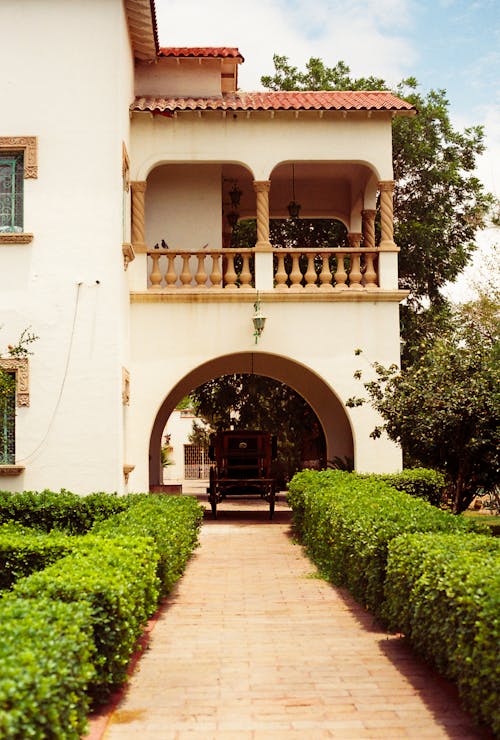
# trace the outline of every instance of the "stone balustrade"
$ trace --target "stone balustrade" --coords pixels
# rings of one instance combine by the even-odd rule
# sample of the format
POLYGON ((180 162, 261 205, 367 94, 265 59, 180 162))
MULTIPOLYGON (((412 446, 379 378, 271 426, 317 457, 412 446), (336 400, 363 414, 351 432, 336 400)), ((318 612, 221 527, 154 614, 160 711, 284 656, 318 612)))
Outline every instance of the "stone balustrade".
MULTIPOLYGON (((378 262, 379 251, 375 248, 350 248, 333 249, 272 248, 274 287, 276 291, 346 290, 358 291, 379 289, 378 262)), ((255 269, 255 249, 207 249, 197 250, 148 249, 148 290, 247 290, 257 287, 255 269)))

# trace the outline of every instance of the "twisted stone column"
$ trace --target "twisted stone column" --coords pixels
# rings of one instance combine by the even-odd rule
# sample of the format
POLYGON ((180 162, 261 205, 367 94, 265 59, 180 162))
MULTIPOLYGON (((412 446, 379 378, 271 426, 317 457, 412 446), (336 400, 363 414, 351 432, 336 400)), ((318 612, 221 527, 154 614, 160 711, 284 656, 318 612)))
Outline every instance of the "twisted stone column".
POLYGON ((363 247, 371 250, 375 248, 375 221, 376 211, 368 209, 362 211, 363 247))
POLYGON ((379 183, 381 215, 381 237, 380 248, 389 247, 394 247, 393 204, 394 181, 383 181, 379 183))
POLYGON ((271 249, 271 245, 269 239, 269 194, 271 182, 267 181, 254 181, 253 184, 256 195, 256 213, 257 241, 255 246, 256 250, 267 251, 271 249))
POLYGON ((135 181, 130 183, 132 188, 132 222, 131 227, 132 245, 137 253, 146 252, 147 248, 145 241, 145 193, 147 185, 147 181, 135 181))

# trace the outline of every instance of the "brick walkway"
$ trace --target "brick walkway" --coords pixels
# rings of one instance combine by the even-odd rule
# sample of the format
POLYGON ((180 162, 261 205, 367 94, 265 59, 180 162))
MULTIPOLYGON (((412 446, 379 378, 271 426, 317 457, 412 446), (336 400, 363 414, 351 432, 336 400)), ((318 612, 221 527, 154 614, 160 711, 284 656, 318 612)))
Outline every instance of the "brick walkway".
POLYGON ((297 738, 487 738, 460 709, 454 689, 431 671, 412 654, 403 640, 380 631, 370 616, 346 594, 314 576, 314 568, 291 537, 289 513, 284 503, 278 504, 274 521, 270 523, 263 502, 233 499, 222 506, 217 522, 207 518, 201 533, 201 543, 179 585, 152 631, 150 646, 138 664, 123 699, 109 719, 102 740, 234 739, 297 738))

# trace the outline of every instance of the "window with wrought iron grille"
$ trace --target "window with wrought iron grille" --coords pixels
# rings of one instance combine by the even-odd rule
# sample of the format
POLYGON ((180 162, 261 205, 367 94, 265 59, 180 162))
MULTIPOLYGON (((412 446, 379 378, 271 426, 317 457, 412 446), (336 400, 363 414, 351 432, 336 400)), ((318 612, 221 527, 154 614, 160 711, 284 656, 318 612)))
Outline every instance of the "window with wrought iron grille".
POLYGON ((0 233, 23 233, 23 196, 24 174, 24 151, 2 151, 0 153, 0 233))
POLYGON ((0 464, 7 465, 13 465, 15 462, 15 426, 16 392, 15 373, 11 373, 0 370, 0 464))

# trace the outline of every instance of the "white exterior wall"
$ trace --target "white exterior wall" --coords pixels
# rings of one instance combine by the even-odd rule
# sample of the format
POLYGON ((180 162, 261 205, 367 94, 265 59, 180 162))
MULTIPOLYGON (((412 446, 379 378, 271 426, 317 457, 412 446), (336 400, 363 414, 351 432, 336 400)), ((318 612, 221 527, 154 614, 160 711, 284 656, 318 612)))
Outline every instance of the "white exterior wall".
MULTIPOLYGON (((130 490, 142 490, 149 480, 148 460, 149 444, 153 423, 162 402, 180 380, 210 359, 241 352, 269 353, 290 359, 319 375, 344 404, 349 397, 362 395, 363 385, 352 376, 360 368, 368 379, 372 360, 387 364, 399 361, 398 303, 385 302, 342 302, 320 303, 295 301, 267 302, 263 295, 262 307, 267 319, 265 329, 256 346, 252 326, 253 306, 251 300, 228 303, 133 303, 132 308, 132 343, 134 356, 132 362, 133 396, 140 399, 140 403, 131 403, 128 445, 136 451, 135 468, 130 480, 130 490), (364 350, 362 356, 354 356, 357 348, 364 350)), ((368 436, 380 420, 368 404, 352 410, 346 409, 353 431, 356 470, 370 472, 398 471, 401 467, 401 452, 397 446, 386 440, 373 440, 368 436)), ((316 412, 321 419, 322 408, 315 408, 316 412)), ((239 372, 248 372, 248 368, 241 368, 239 372)))
MULTIPOLYGON (((207 361, 243 352, 268 353, 314 374, 342 403, 363 389, 353 378, 354 371, 374 360, 387 364, 399 361, 398 299, 311 301, 261 299, 268 318, 264 333, 255 347, 252 323, 254 293, 213 301, 198 294, 190 300, 130 304, 129 290, 146 290, 146 255, 140 254, 124 273, 121 242, 129 240, 129 194, 124 195, 122 183, 122 141, 127 146, 131 162, 130 180, 149 180, 146 195, 146 240, 150 247, 164 238, 174 248, 220 247, 222 230, 221 163, 240 163, 255 180, 268 180, 277 164, 294 161, 359 163, 367 166, 378 180, 392 180, 391 115, 304 114, 234 113, 180 114, 177 119, 133 114, 131 132, 128 108, 134 93, 134 71, 122 1, 4 0, 0 5, 0 27, 10 28, 0 47, 1 136, 38 136, 38 178, 24 180, 24 229, 35 234, 31 245, 0 245, 0 352, 27 327, 39 336, 30 359, 30 407, 17 409, 16 463, 26 467, 21 477, 3 477, 1 487, 14 490, 64 487, 82 494, 94 490, 125 491, 123 464, 135 465, 127 490, 149 489, 149 446, 157 412, 177 384, 207 361), (131 371, 130 407, 122 404, 122 366, 131 371), (364 352, 360 359, 353 354, 359 346, 364 352)), ((183 64, 183 78, 175 64, 140 66, 136 89, 165 94, 211 94, 220 83, 219 63, 198 65, 183 64), (164 70, 173 68, 167 90, 164 70), (153 87, 143 77, 149 68, 153 87)), ((378 419, 369 406, 346 411, 353 437, 357 470, 390 471, 401 467, 401 453, 394 444, 368 438, 378 419)), ((348 209, 360 211, 361 184, 357 193, 337 188, 332 195, 350 228, 359 228, 348 209)), ((388 254, 390 273, 382 288, 393 290, 397 276, 396 256, 388 254)), ((261 288, 271 290, 271 269, 261 288)), ((258 254, 257 261, 270 260, 270 254, 258 254)), ((375 198, 372 182, 368 198, 375 198)), ((321 416, 320 403, 313 409, 321 416)))
POLYGON ((123 489, 123 410, 121 400, 121 366, 127 362, 128 296, 121 252, 123 236, 122 207, 122 141, 128 142, 129 125, 128 106, 133 94, 133 68, 122 1, 64 2, 60 0, 5 0, 0 5, 0 27, 10 30, 2 37, 0 91, 2 105, 0 136, 38 136, 38 179, 25 180, 24 228, 35 235, 31 245, 0 246, 0 317, 2 345, 14 343, 27 325, 39 336, 30 359, 31 407, 17 409, 16 462, 27 468, 19 478, 3 477, 1 486, 15 490, 64 487, 84 494, 98 485, 103 490, 123 489))
POLYGON ((146 214, 146 244, 153 246, 164 238, 169 246, 176 249, 199 249, 207 244, 212 248, 221 248, 222 221, 221 202, 221 165, 216 164, 203 166, 191 165, 178 165, 160 166, 153 171, 148 179, 145 208, 146 214))
POLYGON ((276 165, 286 161, 328 161, 370 163, 380 180, 392 180, 391 115, 382 114, 368 118, 351 116, 320 119, 315 113, 307 113, 296 119, 292 113, 279 113, 273 118, 266 112, 253 113, 249 119, 244 113, 230 113, 224 118, 219 113, 205 113, 200 119, 196 114, 180 113, 178 118, 152 117, 144 113, 134 114, 132 124, 132 180, 145 180, 152 169, 163 162, 232 162, 244 165, 251 171, 255 180, 267 180, 276 165))
POLYGON ((221 60, 217 59, 184 59, 179 64, 177 59, 159 59, 155 64, 139 63, 136 68, 135 91, 135 96, 148 96, 171 97, 181 96, 192 97, 205 97, 221 95, 221 60))

